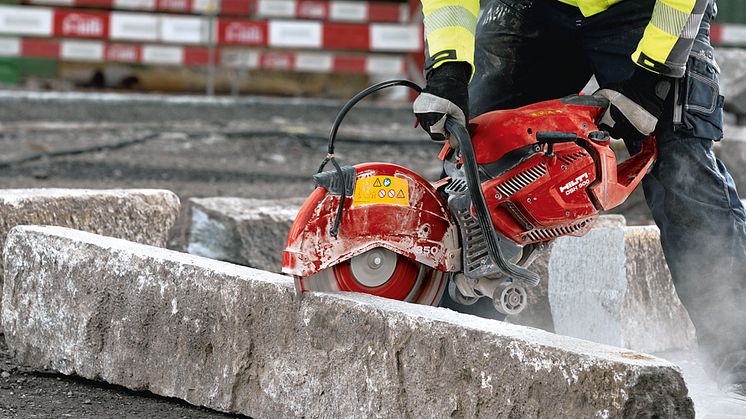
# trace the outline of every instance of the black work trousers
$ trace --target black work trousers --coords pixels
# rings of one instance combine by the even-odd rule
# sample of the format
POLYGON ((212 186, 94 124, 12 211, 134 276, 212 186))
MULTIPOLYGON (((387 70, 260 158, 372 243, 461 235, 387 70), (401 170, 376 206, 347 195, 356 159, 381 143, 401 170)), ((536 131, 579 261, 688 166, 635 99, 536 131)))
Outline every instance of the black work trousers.
MULTIPOLYGON (((643 182, 646 199, 661 233, 662 246, 679 295, 696 327, 700 349, 709 358, 723 383, 746 382, 746 214, 736 191, 734 183, 723 164, 712 154, 713 141, 722 138, 722 98, 719 93, 719 72, 709 40, 710 22, 714 16, 714 4, 709 4, 688 62, 686 75, 675 83, 656 131, 659 154, 657 161, 643 182)), ((476 36, 475 74, 469 88, 472 116, 499 109, 511 108, 577 93, 594 74, 601 86, 622 81, 631 75, 635 67, 631 57, 651 17, 655 0, 626 0, 599 14, 586 18, 577 9, 554 0, 483 0, 476 36)), ((627 144, 632 154, 640 145, 627 144)))

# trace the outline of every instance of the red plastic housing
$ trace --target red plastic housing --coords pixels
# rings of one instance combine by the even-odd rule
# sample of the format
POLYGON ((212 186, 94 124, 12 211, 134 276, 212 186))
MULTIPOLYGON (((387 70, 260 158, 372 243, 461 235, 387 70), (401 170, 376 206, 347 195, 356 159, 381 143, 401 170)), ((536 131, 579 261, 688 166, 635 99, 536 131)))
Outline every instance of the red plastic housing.
POLYGON ((478 164, 485 165, 499 161, 507 153, 522 147, 534 147, 535 153, 511 169, 495 178, 481 184, 494 226, 503 235, 520 244, 546 241, 562 235, 584 235, 589 229, 600 210, 608 210, 621 204, 641 181, 656 156, 655 141, 651 137, 644 142, 642 151, 617 166, 616 156, 608 141, 594 141, 588 138, 590 134, 599 130, 595 122, 604 111, 604 107, 594 106, 575 96, 575 101, 556 100, 539 103, 514 110, 487 113, 472 120, 472 137, 478 164), (552 154, 547 153, 547 146, 536 143, 539 132, 568 132, 577 134, 578 142, 556 144, 552 154))
MULTIPOLYGON (((589 134, 599 131, 596 122, 605 109, 591 98, 572 97, 567 99, 547 101, 517 109, 491 112, 473 119, 470 126, 477 160, 484 170, 505 162, 506 154, 522 149, 526 152, 523 159, 497 172, 497 177, 484 181, 481 185, 493 224, 498 232, 519 244, 547 241, 563 235, 584 235, 601 210, 608 210, 622 203, 640 182, 657 156, 653 137, 644 141, 642 151, 618 165, 609 141, 592 141, 589 134), (577 142, 555 144, 552 153, 536 141, 539 132, 567 132, 576 134, 577 142)), ((383 163, 364 163, 357 166, 356 182, 371 176, 388 176, 407 180, 409 196, 407 205, 394 205, 390 203, 357 204, 353 198, 347 198, 338 236, 333 238, 328 232, 341 199, 318 187, 305 202, 292 227, 283 257, 283 272, 298 277, 308 277, 376 247, 383 247, 440 271, 460 270, 459 233, 442 196, 435 190, 446 182, 432 185, 411 170, 396 165, 383 163)), ((443 151, 441 159, 449 154, 443 151)))
POLYGON ((303 205, 291 229, 283 256, 283 273, 303 277, 308 277, 376 247, 383 247, 441 271, 451 271, 461 265, 458 253, 458 231, 442 198, 431 184, 411 170, 389 163, 365 163, 356 166, 356 181, 373 176, 385 176, 405 179, 408 186, 408 205, 374 204, 359 205, 352 196, 347 198, 338 236, 334 238, 328 233, 335 217, 340 198, 329 194, 324 188, 317 188, 303 205))

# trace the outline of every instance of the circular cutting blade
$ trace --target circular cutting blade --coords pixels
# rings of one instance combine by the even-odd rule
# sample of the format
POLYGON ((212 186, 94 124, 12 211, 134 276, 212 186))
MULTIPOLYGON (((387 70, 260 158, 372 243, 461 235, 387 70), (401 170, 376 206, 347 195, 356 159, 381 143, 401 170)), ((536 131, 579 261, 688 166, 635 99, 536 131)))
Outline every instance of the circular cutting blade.
POLYGON ((314 291, 331 292, 344 291, 359 292, 404 301, 435 306, 439 303, 445 289, 447 279, 445 273, 439 271, 383 248, 374 248, 360 255, 308 277, 298 279, 302 291, 314 291))

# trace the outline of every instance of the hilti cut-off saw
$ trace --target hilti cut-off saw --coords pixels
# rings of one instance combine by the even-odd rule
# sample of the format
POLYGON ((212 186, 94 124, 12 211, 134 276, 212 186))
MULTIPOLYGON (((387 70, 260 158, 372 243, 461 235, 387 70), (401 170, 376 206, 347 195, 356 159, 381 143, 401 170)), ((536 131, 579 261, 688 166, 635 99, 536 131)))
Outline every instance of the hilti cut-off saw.
POLYGON ((408 81, 394 81, 377 84, 358 94, 340 112, 330 135, 329 152, 314 179, 317 187, 304 203, 290 231, 283 257, 283 272, 294 276, 297 291, 353 291, 427 305, 438 305, 446 291, 455 302, 468 305, 483 297, 490 297, 500 314, 517 314, 527 305, 526 287, 537 286, 541 278, 527 268, 535 257, 551 240, 564 235, 580 236, 588 232, 600 212, 620 205, 638 185, 657 156, 653 137, 646 139, 638 153, 618 164, 609 135, 596 125, 609 103, 593 96, 571 96, 514 109, 489 112, 470 120, 468 130, 451 120, 445 125, 453 138, 445 144, 439 156, 443 162, 445 177, 433 184, 407 168, 387 163, 367 163, 342 167, 334 159, 334 139, 342 119, 353 106, 368 94, 389 86, 404 85, 419 91, 419 87, 408 81), (331 161, 334 170, 321 171, 331 161))

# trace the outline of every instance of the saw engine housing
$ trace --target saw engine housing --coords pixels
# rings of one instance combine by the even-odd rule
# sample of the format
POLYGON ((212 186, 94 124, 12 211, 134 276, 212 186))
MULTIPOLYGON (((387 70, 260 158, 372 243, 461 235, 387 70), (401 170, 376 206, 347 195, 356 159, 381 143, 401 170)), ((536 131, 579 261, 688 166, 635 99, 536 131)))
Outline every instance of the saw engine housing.
POLYGON ((482 182, 481 186, 495 230, 519 245, 544 242, 563 235, 581 236, 589 230, 601 210, 608 210, 621 204, 641 181, 656 156, 655 141, 651 138, 645 141, 640 152, 618 165, 608 134, 599 131, 596 122, 605 110, 605 103, 592 97, 582 96, 572 96, 562 99, 544 102, 509 111, 494 111, 471 120, 471 134, 482 182))
POLYGON ((608 134, 599 130, 596 122, 609 104, 603 100, 585 96, 571 96, 566 98, 542 102, 516 109, 490 112, 470 120, 469 131, 459 136, 459 148, 455 149, 446 143, 439 156, 443 160, 446 177, 432 184, 407 168, 387 163, 366 163, 321 173, 315 176, 317 187, 303 205, 291 230, 283 257, 283 272, 295 277, 297 291, 354 291, 425 304, 437 305, 446 287, 454 300, 471 301, 486 295, 493 298, 499 311, 513 315, 526 296, 519 287, 537 284, 519 275, 531 263, 531 252, 557 237, 565 235, 584 235, 600 212, 616 207, 626 199, 640 182, 657 156, 654 138, 645 139, 639 153, 618 164, 608 134), (504 311, 498 307, 497 298, 504 302, 504 311), (334 228, 337 215, 339 231, 334 228))

